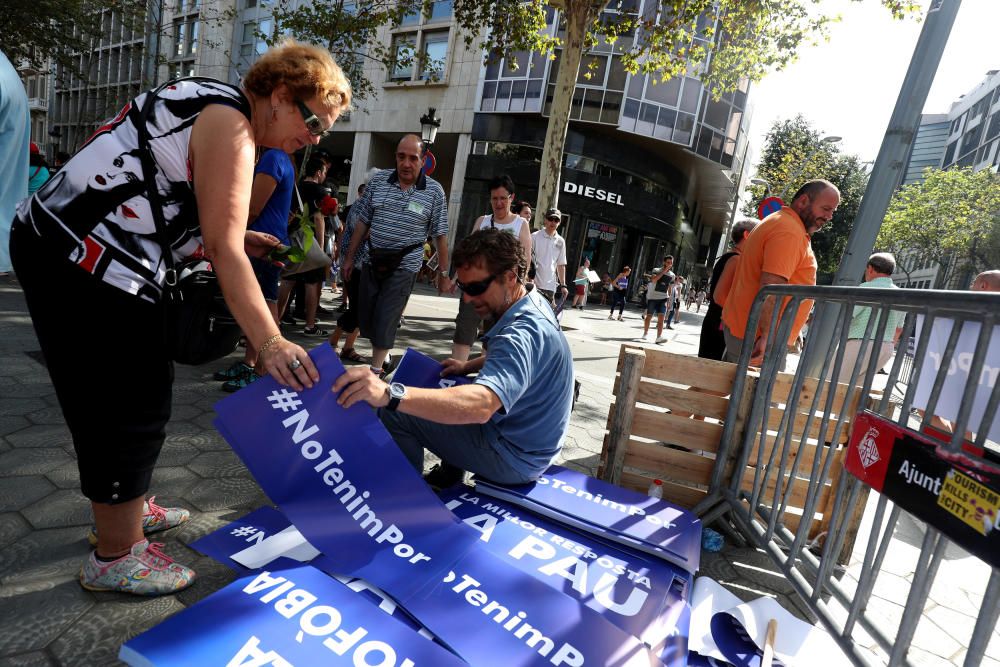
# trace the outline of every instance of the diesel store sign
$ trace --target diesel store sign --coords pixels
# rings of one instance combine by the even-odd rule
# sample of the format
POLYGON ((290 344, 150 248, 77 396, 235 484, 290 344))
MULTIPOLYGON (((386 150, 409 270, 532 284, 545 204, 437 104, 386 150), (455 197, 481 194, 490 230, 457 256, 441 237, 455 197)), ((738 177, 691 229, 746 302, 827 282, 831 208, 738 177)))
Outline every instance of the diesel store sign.
POLYGON ((616 204, 620 206, 624 206, 622 199, 620 194, 615 193, 593 187, 580 185, 565 180, 563 188, 564 192, 607 202, 611 204, 616 204))

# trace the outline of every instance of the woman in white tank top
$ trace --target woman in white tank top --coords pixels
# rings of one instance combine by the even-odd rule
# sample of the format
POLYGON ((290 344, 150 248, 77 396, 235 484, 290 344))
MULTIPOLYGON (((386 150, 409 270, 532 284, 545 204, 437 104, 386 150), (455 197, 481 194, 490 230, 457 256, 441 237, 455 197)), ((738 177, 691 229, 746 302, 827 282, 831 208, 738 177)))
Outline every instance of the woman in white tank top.
MULTIPOLYGON (((511 211, 514 195, 514 184, 509 176, 503 175, 489 180, 490 201, 492 212, 477 219, 473 226, 473 233, 485 229, 494 228, 514 234, 520 241, 524 250, 526 259, 530 265, 532 254, 532 242, 528 221, 511 211)), ((459 311, 455 321, 456 329, 453 341, 452 358, 464 361, 468 359, 472 345, 476 339, 480 323, 480 319, 473 308, 465 303, 464 298, 460 303, 459 311)))

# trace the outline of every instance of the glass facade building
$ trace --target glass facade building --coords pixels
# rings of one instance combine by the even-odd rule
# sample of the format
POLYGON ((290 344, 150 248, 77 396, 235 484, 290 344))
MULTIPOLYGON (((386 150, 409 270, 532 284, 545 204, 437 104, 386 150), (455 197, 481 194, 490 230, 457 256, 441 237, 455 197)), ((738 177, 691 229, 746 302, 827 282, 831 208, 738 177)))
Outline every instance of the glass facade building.
MULTIPOLYGON (((573 94, 559 205, 565 219, 561 232, 568 240, 570 269, 585 256, 600 274, 627 264, 644 271, 666 254, 675 254, 678 270, 701 281, 707 274, 732 213, 734 190, 742 175, 747 149, 749 83, 745 81, 716 101, 698 78, 688 75, 660 82, 655 75, 629 74, 621 62, 635 35, 626 33, 614 45, 601 42, 584 54, 573 94), (611 193, 620 206, 586 196, 589 191, 611 193)), ((473 154, 469 159, 465 191, 486 198, 482 183, 494 173, 506 171, 529 187, 518 193, 542 210, 548 203, 534 200, 544 136, 562 57, 558 49, 553 59, 538 53, 519 52, 484 65, 473 131, 473 154)), ((654 16, 658 5, 654 0, 625 0, 616 12, 654 16)), ((559 37, 557 12, 550 9, 547 19, 549 34, 559 37)), ((474 218, 476 204, 468 204, 459 219, 474 218)), ((713 25, 699 24, 698 36, 713 25)), ((694 39, 708 47, 703 36, 694 39)))

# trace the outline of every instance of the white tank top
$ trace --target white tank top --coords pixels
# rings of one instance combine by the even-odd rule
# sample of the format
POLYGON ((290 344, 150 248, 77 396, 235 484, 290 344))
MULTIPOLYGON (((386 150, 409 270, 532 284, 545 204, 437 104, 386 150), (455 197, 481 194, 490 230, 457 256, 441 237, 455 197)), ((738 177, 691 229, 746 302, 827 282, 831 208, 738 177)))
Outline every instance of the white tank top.
POLYGON ((513 220, 507 223, 492 223, 492 213, 484 217, 477 231, 486 229, 495 228, 499 230, 509 232, 519 239, 520 226, 526 222, 524 218, 516 215, 513 220))

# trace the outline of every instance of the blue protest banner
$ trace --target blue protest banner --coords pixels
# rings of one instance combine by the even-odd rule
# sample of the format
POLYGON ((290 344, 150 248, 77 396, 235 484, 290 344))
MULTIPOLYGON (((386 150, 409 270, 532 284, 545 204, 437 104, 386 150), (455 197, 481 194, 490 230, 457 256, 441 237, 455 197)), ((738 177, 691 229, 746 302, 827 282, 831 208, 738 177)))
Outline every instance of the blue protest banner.
POLYGON ((640 642, 602 619, 589 609, 554 591, 547 585, 511 567, 484 549, 476 549, 469 552, 443 577, 406 602, 407 609, 470 664, 480 666, 550 665, 580 667, 584 665, 619 665, 625 667, 647 667, 660 664, 640 642))
POLYGON ((442 364, 429 356, 410 348, 406 351, 393 375, 392 380, 408 386, 430 388, 442 388, 471 383, 470 379, 463 376, 449 376, 445 378, 441 377, 442 364))
POLYGON ((336 568, 330 558, 318 553, 280 511, 270 507, 263 507, 191 543, 191 547, 242 574, 248 574, 265 568, 271 572, 300 567, 306 562, 325 572, 356 593, 360 593, 384 612, 394 617, 426 638, 433 639, 433 635, 402 609, 382 590, 363 579, 335 574, 336 568))
POLYGON ((466 524, 480 532, 482 542, 494 555, 563 593, 578 600, 607 620, 641 640, 656 652, 664 664, 680 667, 686 662, 690 610, 687 602, 691 594, 692 576, 682 569, 660 559, 606 544, 587 534, 575 532, 568 527, 532 514, 498 500, 458 488, 443 491, 440 496, 448 508, 466 524))
POLYGON ((323 379, 311 389, 295 393, 266 377, 217 404, 217 426, 272 500, 339 573, 357 576, 375 584, 406 607, 415 618, 471 664, 513 667, 533 665, 649 665, 657 662, 639 641, 572 599, 493 557, 478 545, 479 536, 448 511, 410 465, 367 404, 344 410, 329 389, 344 370, 332 349, 324 344, 310 353, 323 379), (466 583, 468 577, 502 594, 506 603, 532 617, 533 625, 516 628, 486 615, 470 599, 479 599, 475 592, 452 591, 449 576, 466 583), (454 604, 460 592, 465 604, 454 604))
POLYGON ((270 665, 274 667, 292 667, 296 665, 350 665, 354 666, 447 667, 463 665, 462 661, 438 645, 422 637, 327 575, 307 565, 278 572, 262 571, 238 580, 124 644, 118 658, 131 666, 186 667, 193 665, 270 665))
POLYGON ((610 484, 570 469, 553 465, 535 483, 513 486, 498 485, 486 480, 475 479, 477 492, 504 500, 582 530, 667 560, 693 573, 698 569, 701 544, 701 523, 694 514, 670 503, 610 484))
MULTIPOLYGON (((293 524, 279 511, 270 507, 262 507, 227 525, 193 542, 189 546, 204 555, 211 557, 241 574, 245 574, 261 569, 258 567, 252 568, 232 559, 232 555, 254 546, 260 547, 262 543, 280 535, 293 524)), ((281 549, 281 554, 260 565, 273 572, 293 567, 298 567, 313 560, 319 553, 315 550, 299 552, 299 558, 294 557, 295 551, 289 553, 289 549, 281 549)))
POLYGON ((340 573, 360 577, 390 592, 396 599, 405 599, 428 579, 436 579, 454 558, 475 544, 475 535, 455 530, 457 519, 445 509, 412 468, 368 405, 360 403, 347 410, 338 405, 330 387, 344 370, 332 348, 320 346, 310 352, 323 380, 311 390, 296 393, 266 377, 216 404, 216 427, 246 464, 263 489, 310 542, 334 561, 340 573), (440 562, 431 554, 444 554, 444 562, 440 562))

